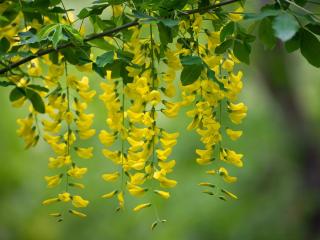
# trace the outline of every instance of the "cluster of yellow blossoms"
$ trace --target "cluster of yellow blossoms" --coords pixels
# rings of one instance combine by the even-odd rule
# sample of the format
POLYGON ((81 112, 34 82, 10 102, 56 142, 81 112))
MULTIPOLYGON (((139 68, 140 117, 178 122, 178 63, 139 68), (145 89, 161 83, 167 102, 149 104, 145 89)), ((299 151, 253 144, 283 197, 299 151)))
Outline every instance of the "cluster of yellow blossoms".
MULTIPOLYGON (((74 146, 78 138, 82 140, 86 140, 92 137, 96 131, 91 127, 93 123, 94 114, 88 114, 84 112, 87 108, 87 103, 90 102, 97 92, 89 89, 89 79, 85 76, 80 79, 72 75, 67 75, 65 83, 65 88, 56 94, 54 93, 49 95, 46 107, 46 113, 49 119, 43 119, 42 121, 44 132, 44 140, 49 144, 57 157, 50 157, 48 167, 54 169, 59 169, 64 168, 64 171, 52 176, 46 176, 45 179, 49 188, 53 188, 61 183, 63 177, 65 177, 65 190, 56 197, 44 201, 43 204, 46 205, 56 202, 67 202, 72 201, 72 205, 77 208, 84 208, 90 203, 77 194, 75 189, 84 189, 84 184, 75 181, 82 178, 87 173, 87 168, 78 166, 71 155, 73 149, 78 157, 84 159, 89 159, 93 157, 93 147, 86 147, 74 146), (73 97, 76 93, 80 97, 73 97), (73 189, 71 194, 70 187, 73 189)), ((71 209, 68 212, 81 217, 86 217, 84 213, 71 209)), ((58 66, 57 65, 53 68, 61 67, 60 73, 63 74, 64 65, 58 66)), ((46 78, 52 81, 54 77, 60 77, 50 75, 46 78)), ((54 213, 53 216, 61 216, 61 213, 54 213)))
MULTIPOLYGON (((222 145, 223 138, 228 136, 233 141, 237 140, 242 135, 242 131, 227 127, 233 124, 238 125, 247 114, 247 107, 242 103, 236 103, 238 94, 241 92, 243 85, 242 81, 243 73, 240 71, 234 73, 235 64, 240 63, 234 56, 231 51, 225 54, 215 54, 215 48, 221 44, 220 37, 220 31, 216 31, 212 32, 206 31, 206 39, 203 44, 199 43, 198 36, 202 22, 202 17, 198 14, 191 17, 190 22, 180 22, 181 31, 185 31, 189 24, 194 33, 195 41, 199 45, 195 46, 198 56, 201 57, 207 66, 202 72, 198 80, 191 84, 186 86, 182 86, 182 96, 188 104, 193 104, 194 108, 186 113, 193 121, 187 127, 188 130, 196 129, 196 132, 200 135, 200 139, 204 146, 204 149, 196 149, 197 158, 196 162, 201 165, 219 165, 214 169, 207 170, 207 174, 221 176, 224 181, 228 183, 236 182, 237 178, 229 175, 226 167, 221 166, 222 162, 239 167, 243 166, 242 159, 243 155, 239 154, 227 147, 222 145), (229 121, 224 117, 226 110, 229 117, 229 121), (214 76, 210 76, 209 72, 214 73, 214 76), (223 161, 218 164, 217 160, 223 161)), ((221 200, 226 200, 225 196, 235 199, 238 199, 234 194, 209 182, 201 182, 199 186, 210 187, 215 191, 205 190, 202 192, 212 195, 217 195, 221 200)))
MULTIPOLYGON (((102 130, 99 135, 100 141, 107 148, 103 150, 104 156, 120 167, 112 172, 108 172, 102 175, 103 179, 108 182, 113 182, 119 180, 120 183, 117 188, 108 193, 104 194, 102 198, 110 198, 117 196, 119 206, 117 210, 123 209, 125 198, 124 196, 126 191, 131 195, 135 197, 141 197, 147 192, 151 192, 165 199, 170 198, 170 193, 164 189, 175 187, 176 181, 168 177, 177 161, 169 159, 173 146, 177 144, 178 133, 170 133, 161 128, 157 122, 158 114, 162 111, 164 114, 172 117, 177 115, 177 111, 174 103, 164 100, 162 94, 168 97, 173 97, 175 92, 173 83, 174 77, 170 77, 166 76, 166 85, 162 86, 155 67, 154 52, 159 50, 159 45, 153 40, 151 31, 150 38, 144 39, 140 37, 140 28, 135 27, 130 29, 133 33, 130 41, 124 44, 124 49, 134 55, 131 64, 127 68, 130 77, 132 77, 132 82, 125 85, 124 83, 119 84, 119 80, 112 78, 112 72, 107 71, 107 82, 101 83, 101 87, 104 91, 100 98, 104 103, 108 111, 107 123, 109 130, 102 130), (110 150, 109 147, 118 139, 121 147, 116 150, 110 150), (169 108, 162 109, 163 105, 169 108), (174 112, 170 108, 175 108, 174 112)), ((149 202, 140 204, 133 208, 133 212, 149 207, 153 204, 150 195, 149 202)), ((175 75, 175 69, 169 68, 169 74, 175 75)), ((161 222, 163 220, 157 219, 156 223, 161 222)), ((167 55, 173 54, 168 51, 167 55)))
MULTIPOLYGON (((130 81, 115 77, 112 71, 108 70, 105 78, 100 85, 103 93, 99 96, 107 111, 106 128, 99 132, 98 137, 104 148, 101 153, 114 164, 114 168, 103 173, 102 179, 107 182, 111 182, 110 187, 101 197, 105 199, 117 198, 119 211, 125 208, 126 194, 139 198, 143 197, 147 198, 133 208, 133 212, 156 205, 157 198, 169 199, 170 195, 169 188, 176 187, 177 181, 169 177, 177 163, 170 156, 179 136, 179 132, 168 132, 159 125, 159 114, 169 118, 176 118, 182 107, 191 107, 186 115, 193 119, 186 129, 196 131, 203 145, 202 149, 196 149, 196 163, 211 167, 205 172, 210 175, 220 176, 225 183, 237 182, 237 177, 229 175, 228 165, 243 167, 242 155, 229 148, 222 140, 228 138, 235 142, 243 133, 233 125, 239 125, 246 116, 247 108, 243 103, 239 103, 237 98, 243 87, 242 81, 243 73, 234 69, 239 62, 230 50, 223 54, 216 54, 214 49, 221 44, 221 29, 211 31, 203 29, 203 15, 195 14, 179 22, 179 35, 192 41, 176 43, 176 47, 164 48, 155 39, 156 32, 152 24, 144 24, 145 28, 140 26, 130 27, 131 39, 123 44, 122 50, 133 57, 126 67, 130 81), (200 78, 188 85, 176 84, 177 74, 182 68, 180 59, 187 56, 195 56, 202 60, 203 66, 200 78), (178 101, 173 101, 178 97, 182 98, 178 101), (179 89, 181 96, 176 96, 179 89), (166 71, 158 72, 160 68, 166 71), (148 30, 147 37, 143 37, 148 30)), ((59 202, 71 203, 75 208, 85 208, 90 202, 82 198, 78 192, 86 186, 79 181, 88 171, 79 160, 75 161, 76 157, 83 159, 93 158, 93 147, 81 146, 80 140, 86 140, 94 136, 96 132, 92 127, 94 115, 86 113, 88 104, 96 94, 95 90, 90 90, 88 77, 79 78, 67 73, 67 65, 59 54, 58 63, 53 63, 48 56, 32 60, 27 67, 28 80, 22 76, 12 76, 8 79, 15 84, 17 88, 27 90, 34 79, 40 79, 49 93, 42 89, 34 89, 45 101, 45 114, 39 120, 39 115, 30 104, 28 116, 17 121, 20 127, 17 132, 24 140, 27 147, 35 146, 41 137, 49 144, 55 155, 49 158, 48 166, 54 173, 50 176, 45 176, 48 188, 61 187, 53 197, 43 201, 43 206, 59 202), (41 69, 44 64, 47 68, 41 69)), ((210 195, 217 195, 221 200, 237 199, 237 196, 209 180, 198 184, 212 189, 202 191, 210 195)), ((0 33, 12 42, 19 28, 15 27, 0 33)), ((27 101, 26 96, 13 101, 13 106, 20 107, 27 101)), ((86 217, 85 213, 68 207, 68 212, 79 217, 86 217)), ((123 14, 123 7, 113 5, 114 17, 123 14)), ((76 67, 81 71, 92 71, 92 63, 76 67)), ((62 221, 64 211, 58 211, 50 214, 62 221)), ((239 15, 230 14, 230 21, 240 21, 239 15)), ((151 228, 164 221, 157 217, 151 228)), ((205 14, 207 20, 215 17, 211 14, 205 14)), ((114 52, 113 61, 120 57, 114 52)), ((21 17, 19 14, 14 22, 19 22, 21 17)))

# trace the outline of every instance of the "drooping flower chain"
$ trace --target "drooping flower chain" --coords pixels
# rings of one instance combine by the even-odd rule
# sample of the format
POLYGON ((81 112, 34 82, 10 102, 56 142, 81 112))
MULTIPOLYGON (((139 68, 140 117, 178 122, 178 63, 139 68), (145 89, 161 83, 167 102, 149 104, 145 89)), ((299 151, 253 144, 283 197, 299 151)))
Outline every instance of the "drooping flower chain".
MULTIPOLYGON (((124 83, 124 79, 115 79, 111 71, 106 71, 106 79, 100 84, 103 91, 100 97, 106 107, 108 116, 106 121, 108 128, 99 132, 99 139, 104 146, 103 155, 117 166, 114 170, 109 170, 101 176, 106 182, 118 182, 116 187, 101 197, 106 198, 118 197, 119 210, 125 207, 124 202, 126 192, 135 197, 145 196, 148 202, 142 203, 133 208, 134 212, 153 205, 153 195, 167 199, 171 196, 166 188, 174 187, 177 182, 167 176, 172 172, 176 162, 169 157, 180 133, 170 133, 160 127, 158 115, 162 114, 169 118, 176 118, 181 107, 190 106, 194 108, 186 113, 192 120, 187 129, 194 129, 199 135, 204 147, 196 150, 198 164, 207 166, 208 181, 200 182, 200 186, 209 187, 202 192, 212 195, 217 195, 221 200, 238 199, 235 195, 217 184, 218 179, 211 179, 210 175, 220 176, 225 183, 233 183, 238 179, 228 174, 227 165, 242 167, 242 155, 231 149, 224 140, 227 136, 233 141, 237 140, 243 133, 234 126, 240 124, 247 113, 247 107, 236 99, 241 90, 243 73, 235 70, 238 61, 231 51, 224 55, 215 54, 215 49, 221 42, 221 28, 210 31, 204 28, 204 19, 217 18, 212 14, 195 14, 180 20, 178 33, 193 40, 189 43, 180 41, 173 48, 161 49, 150 24, 144 24, 143 28, 150 29, 149 37, 142 37, 141 27, 133 27, 129 30, 133 32, 130 41, 123 44, 123 50, 133 55, 132 61, 126 69, 132 81, 124 83), (199 56, 206 65, 197 81, 185 86, 180 85, 182 101, 176 102, 172 100, 176 95, 176 72, 181 69, 181 58, 190 55, 199 56), (159 55, 163 51, 162 56, 158 62, 154 55, 159 55), (157 72, 160 67, 166 69, 164 73, 157 72), (116 143, 122 147, 116 149, 116 143)), ((8 77, 18 88, 33 89, 47 99, 45 107, 47 113, 41 120, 38 113, 30 105, 28 117, 17 121, 20 127, 17 134, 24 139, 27 147, 35 146, 41 136, 50 145, 56 155, 49 158, 49 168, 56 169, 54 175, 44 177, 49 188, 64 186, 64 190, 59 192, 56 196, 44 201, 44 205, 59 202, 71 202, 75 208, 86 207, 89 202, 77 194, 77 189, 84 189, 84 184, 77 182, 87 171, 80 160, 75 161, 75 154, 80 158, 87 159, 92 158, 93 147, 79 147, 79 139, 88 139, 96 133, 91 127, 95 115, 85 113, 88 104, 96 92, 89 89, 89 79, 83 76, 80 80, 70 74, 64 78, 65 64, 59 56, 59 63, 53 63, 49 57, 45 56, 40 59, 32 60, 28 66, 28 80, 14 75, 8 77), (37 78, 42 79, 50 92, 46 93, 43 89, 34 89, 31 82, 37 78), (48 73, 43 77, 42 63, 48 66, 48 73), (44 127, 41 132, 40 121, 44 127)), ((20 29, 16 27, 2 31, 11 43, 15 42, 14 37, 20 29)), ((20 107, 25 103, 26 97, 13 101, 13 106, 20 107)), ((122 6, 113 6, 114 16, 122 15, 122 6)), ((69 212, 80 217, 85 217, 85 213, 69 208, 69 212)), ((240 15, 229 14, 230 21, 237 21, 241 19, 240 15)), ((91 63, 77 68, 81 70, 92 70, 91 63)), ((51 214, 61 220, 63 212, 59 211, 51 214)), ((22 15, 18 15, 15 21, 19 22, 22 15)), ((157 219, 153 226, 162 220, 157 219)), ((115 52, 114 59, 118 57, 115 52)))

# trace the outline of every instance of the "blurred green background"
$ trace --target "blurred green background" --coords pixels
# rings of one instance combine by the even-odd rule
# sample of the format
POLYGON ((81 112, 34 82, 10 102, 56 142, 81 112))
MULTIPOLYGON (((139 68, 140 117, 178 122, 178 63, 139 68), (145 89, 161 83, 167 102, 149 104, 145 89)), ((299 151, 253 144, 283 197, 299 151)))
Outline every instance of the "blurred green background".
MULTIPOLYGON (((25 111, 12 108, 8 98, 9 90, 0 88, 1 113, 0 138, 1 165, 0 170, 0 240, 111 239, 154 239, 159 240, 170 239, 174 240, 213 239, 269 239, 319 239, 320 223, 319 196, 320 170, 319 166, 320 108, 319 96, 320 92, 319 70, 312 67, 297 53, 289 56, 283 53, 281 45, 272 51, 264 51, 257 40, 252 57, 252 63, 250 67, 243 66, 245 74, 244 90, 240 97, 249 107, 248 117, 242 126, 244 134, 240 141, 231 145, 235 150, 244 154, 244 169, 232 169, 233 175, 239 176, 239 182, 228 188, 239 196, 239 200, 224 202, 214 197, 202 194, 197 183, 205 179, 204 168, 196 165, 194 150, 200 144, 196 135, 185 130, 190 120, 181 112, 179 120, 161 120, 160 125, 169 130, 182 132, 178 145, 174 148, 173 157, 178 162, 172 177, 178 181, 177 187, 172 190, 172 197, 167 201, 158 201, 160 217, 169 220, 151 232, 150 225, 155 219, 155 213, 150 209, 135 213, 131 212, 132 200, 128 203, 130 208, 123 212, 115 213, 116 204, 114 200, 105 200, 98 197, 112 188, 101 180, 100 174, 113 168, 100 152, 101 146, 96 138, 89 143, 95 147, 95 156, 92 160, 82 161, 82 165, 88 166, 89 172, 83 181, 88 185, 83 196, 90 199, 90 204, 87 210, 88 218, 84 220, 70 216, 60 224, 47 215, 50 209, 41 205, 42 200, 52 195, 54 191, 47 189, 43 177, 52 173, 47 167, 47 161, 52 152, 46 144, 41 142, 36 148, 26 151, 21 140, 16 134, 16 119, 25 115, 25 111)), ((95 127, 98 131, 105 127, 105 112, 102 104, 97 97, 90 111, 97 113, 95 127)), ((92 86, 100 93, 98 86, 100 79, 96 74, 90 74, 92 86)), ((67 7, 78 9, 87 2, 68 1, 67 7)))

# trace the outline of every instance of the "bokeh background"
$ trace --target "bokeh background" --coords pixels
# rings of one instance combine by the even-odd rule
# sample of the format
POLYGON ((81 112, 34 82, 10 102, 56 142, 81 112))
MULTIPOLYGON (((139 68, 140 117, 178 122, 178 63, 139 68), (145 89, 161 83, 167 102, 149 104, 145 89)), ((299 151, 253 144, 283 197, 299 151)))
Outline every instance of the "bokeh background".
MULTIPOLYGON (((287 55, 280 44, 272 51, 265 51, 257 40, 251 59, 252 65, 243 67, 245 73, 244 90, 240 97, 249 107, 248 117, 242 126, 245 135, 233 146, 235 150, 244 154, 244 168, 232 172, 239 177, 239 182, 228 188, 239 196, 239 200, 224 202, 214 197, 202 194, 197 183, 204 179, 204 169, 196 164, 194 150, 200 144, 196 135, 185 130, 189 120, 182 111, 178 120, 169 120, 162 119, 160 123, 165 129, 182 132, 172 157, 177 160, 177 165, 172 177, 179 182, 169 201, 158 201, 159 216, 169 221, 157 227, 154 231, 150 231, 150 224, 156 219, 153 210, 145 210, 134 214, 129 208, 126 212, 115 213, 116 201, 100 199, 99 195, 111 189, 101 179, 100 174, 112 168, 109 162, 105 160, 99 150, 101 146, 96 138, 89 143, 96 147, 95 158, 82 163, 90 169, 84 181, 88 185, 84 195, 92 201, 87 209, 88 218, 84 220, 73 217, 66 218, 64 222, 58 223, 48 215, 48 208, 41 205, 41 201, 52 194, 52 190, 46 188, 43 176, 51 173, 47 168, 47 158, 53 154, 48 146, 42 142, 34 149, 24 150, 23 142, 16 134, 16 119, 25 116, 25 111, 12 108, 8 98, 9 90, 0 88, 0 155, 0 240, 113 239, 153 239, 157 240, 230 239, 262 240, 299 239, 320 239, 320 184, 320 100, 320 77, 319 70, 309 65, 298 53, 287 55)), ((105 112, 102 104, 97 97, 90 111, 97 113, 95 127, 98 131, 104 127, 105 112)), ((66 1, 67 8, 79 9, 90 1, 66 1)), ((96 74, 90 74, 91 84, 99 91, 98 84, 100 80, 96 74)))

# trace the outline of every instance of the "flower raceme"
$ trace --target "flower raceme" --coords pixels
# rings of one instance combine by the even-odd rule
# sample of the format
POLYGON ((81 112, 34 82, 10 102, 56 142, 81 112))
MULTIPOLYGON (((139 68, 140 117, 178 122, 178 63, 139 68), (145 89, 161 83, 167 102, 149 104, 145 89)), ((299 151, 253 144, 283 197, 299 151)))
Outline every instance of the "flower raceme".
MULTIPOLYGON (((125 41, 117 42, 117 37, 104 37, 106 42, 118 51, 111 51, 109 60, 112 64, 100 69, 98 64, 89 62, 75 67, 81 72, 81 77, 69 73, 70 65, 64 55, 57 50, 55 58, 47 55, 33 60, 26 65, 26 76, 9 75, 8 79, 18 90, 26 93, 31 90, 44 100, 44 114, 40 114, 32 103, 28 108, 28 115, 24 118, 16 120, 19 127, 17 134, 22 137, 27 148, 35 146, 41 138, 53 149, 47 165, 52 173, 44 177, 48 188, 57 189, 58 193, 48 199, 43 201, 43 205, 58 206, 60 202, 71 207, 66 213, 83 218, 87 215, 78 209, 87 207, 90 202, 77 193, 86 187, 81 181, 90 169, 84 166, 86 161, 93 159, 96 146, 88 146, 87 140, 97 135, 102 147, 102 155, 113 167, 106 168, 100 179, 106 183, 102 199, 114 199, 118 205, 117 211, 126 209, 131 197, 136 198, 141 202, 136 206, 128 208, 135 212, 144 211, 149 208, 156 208, 160 201, 169 199, 178 183, 174 178, 174 167, 184 162, 171 157, 175 147, 178 143, 179 133, 170 131, 162 123, 162 119, 166 118, 171 121, 178 117, 181 109, 186 109, 186 115, 190 120, 185 129, 198 133, 202 146, 195 150, 195 162, 205 169, 206 177, 199 185, 204 193, 222 200, 237 199, 236 195, 227 190, 237 179, 233 172, 235 167, 240 168, 244 166, 243 155, 232 149, 233 142, 241 138, 243 133, 239 126, 247 114, 248 108, 238 99, 243 87, 243 72, 238 68, 239 61, 230 49, 222 53, 217 51, 226 37, 223 28, 227 25, 241 20, 241 14, 230 14, 225 22, 209 30, 206 21, 218 19, 214 13, 204 14, 195 13, 181 18, 176 27, 178 39, 172 39, 169 46, 164 44, 152 22, 130 27, 125 41), (97 133, 93 126, 95 114, 86 111, 95 99, 99 98, 106 111, 104 126, 97 133), (83 74, 98 69, 103 78, 100 83, 100 94, 96 98, 96 91, 90 88, 92 78, 83 74), (196 71, 184 75, 186 68, 197 65, 196 71), (42 81, 44 88, 34 88, 34 81, 42 81), (121 68, 120 74, 116 66, 120 62, 121 68), (198 76, 190 80, 193 75, 198 76)), ((11 29, 2 29, 1 34, 14 46, 15 36, 19 30, 19 26, 11 29)), ((118 17, 125 13, 125 5, 111 5, 113 17, 118 17)), ((27 104, 27 94, 11 102, 14 107, 21 107, 27 104)), ((61 221, 65 216, 66 211, 54 211, 51 215, 61 221)), ((152 225, 152 230, 158 223, 167 221, 158 217, 152 225)), ((12 21, 17 22, 23 18, 21 13, 12 21)), ((102 59, 91 56, 92 62, 102 59)), ((45 20, 50 24, 50 19, 45 20)))

